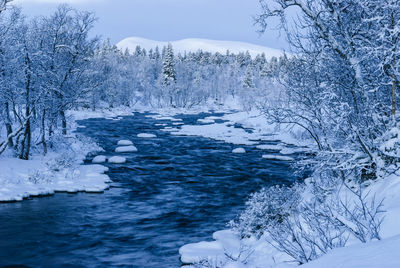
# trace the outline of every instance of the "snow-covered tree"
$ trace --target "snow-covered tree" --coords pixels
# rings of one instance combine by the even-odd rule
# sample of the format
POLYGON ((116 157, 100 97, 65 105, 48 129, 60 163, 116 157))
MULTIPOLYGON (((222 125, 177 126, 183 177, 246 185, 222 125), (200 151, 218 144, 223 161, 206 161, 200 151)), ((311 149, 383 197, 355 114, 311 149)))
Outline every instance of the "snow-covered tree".
POLYGON ((6 5, 12 1, 13 0, 0 0, 0 13, 6 9, 6 5))
POLYGON ((253 80, 253 72, 252 68, 247 68, 243 81, 243 87, 246 89, 250 89, 255 88, 255 86, 253 80))
POLYGON ((163 85, 168 86, 173 85, 176 81, 175 65, 173 48, 171 44, 168 44, 167 48, 166 49, 165 56, 163 62, 162 74, 163 78, 163 85))
POLYGON ((397 109, 398 82, 399 58, 398 18, 400 5, 399 1, 377 1, 369 0, 345 1, 278 0, 270 1, 260 0, 262 12, 257 20, 262 29, 266 28, 271 17, 280 16, 284 29, 291 29, 288 37, 296 53, 289 59, 283 59, 283 65, 279 70, 287 97, 277 106, 264 109, 276 122, 299 125, 304 128, 315 141, 320 150, 320 168, 332 168, 333 174, 345 178, 350 176, 360 179, 374 178, 380 167, 380 138, 390 127, 397 109), (287 11, 295 9, 300 16, 288 18, 287 11))

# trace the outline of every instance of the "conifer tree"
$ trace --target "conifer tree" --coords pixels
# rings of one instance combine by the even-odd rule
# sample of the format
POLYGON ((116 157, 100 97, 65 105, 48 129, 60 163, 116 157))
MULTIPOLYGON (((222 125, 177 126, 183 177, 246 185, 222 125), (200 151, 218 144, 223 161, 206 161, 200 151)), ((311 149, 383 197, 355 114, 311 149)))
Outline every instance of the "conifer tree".
POLYGON ((162 71, 163 77, 163 85, 168 86, 173 85, 176 81, 176 74, 175 69, 174 56, 173 49, 171 44, 168 44, 168 46, 166 49, 165 56, 164 58, 162 71))
POLYGON ((251 68, 249 67, 246 72, 245 75, 243 82, 243 87, 246 89, 256 88, 255 87, 253 79, 253 73, 251 68))

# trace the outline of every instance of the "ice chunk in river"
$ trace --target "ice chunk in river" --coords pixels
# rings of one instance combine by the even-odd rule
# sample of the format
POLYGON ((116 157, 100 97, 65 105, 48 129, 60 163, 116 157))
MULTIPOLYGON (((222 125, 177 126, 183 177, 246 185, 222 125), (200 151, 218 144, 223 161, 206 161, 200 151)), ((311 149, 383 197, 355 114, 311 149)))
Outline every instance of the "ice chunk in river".
POLYGON ((215 123, 215 120, 211 119, 210 119, 204 118, 206 119, 198 119, 197 121, 200 123, 206 124, 210 124, 215 123))
POLYGON ((106 161, 106 156, 102 155, 99 155, 95 157, 94 158, 92 161, 92 163, 96 164, 105 163, 106 161))
POLYGON ((117 145, 120 146, 129 146, 133 145, 132 141, 128 140, 122 140, 118 141, 117 145))
POLYGON ((157 136, 153 134, 145 133, 141 133, 137 135, 137 137, 142 138, 156 138, 157 136))
POLYGON ((264 150, 268 150, 279 151, 283 149, 283 146, 281 145, 257 145, 256 148, 259 149, 264 150))
POLYGON ((247 153, 246 152, 244 148, 237 148, 233 150, 232 153, 241 154, 247 153))
POLYGON ((132 152, 136 152, 138 151, 136 147, 132 145, 130 146, 125 146, 117 147, 115 150, 115 152, 122 153, 132 152))
POLYGON ((111 157, 108 161, 109 163, 120 164, 121 164, 126 162, 126 158, 124 157, 116 156, 111 157))
POLYGON ((272 160, 276 160, 289 161, 293 161, 295 160, 291 157, 278 155, 263 155, 262 158, 272 160))

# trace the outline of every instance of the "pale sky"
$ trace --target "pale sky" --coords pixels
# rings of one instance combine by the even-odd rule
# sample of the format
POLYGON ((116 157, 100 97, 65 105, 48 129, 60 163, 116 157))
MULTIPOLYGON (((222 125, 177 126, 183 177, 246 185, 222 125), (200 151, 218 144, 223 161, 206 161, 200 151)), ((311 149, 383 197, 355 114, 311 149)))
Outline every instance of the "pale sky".
POLYGON ((253 25, 252 17, 259 12, 258 0, 15 0, 13 4, 22 7, 23 13, 29 16, 46 15, 54 11, 60 3, 69 3, 72 7, 82 10, 93 11, 99 19, 93 32, 105 38, 109 37, 114 44, 125 38, 133 36, 162 41, 171 41, 189 38, 200 38, 248 42, 274 48, 288 49, 283 32, 281 36, 277 30, 268 30, 262 37, 256 32, 257 27, 253 25))

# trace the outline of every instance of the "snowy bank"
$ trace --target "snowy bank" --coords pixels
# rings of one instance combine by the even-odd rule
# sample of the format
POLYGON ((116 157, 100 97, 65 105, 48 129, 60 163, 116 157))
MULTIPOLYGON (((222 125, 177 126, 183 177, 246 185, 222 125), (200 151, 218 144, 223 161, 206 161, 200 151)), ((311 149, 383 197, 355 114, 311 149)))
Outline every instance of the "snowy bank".
POLYGON ((63 192, 74 193, 79 192, 100 193, 109 188, 110 178, 103 173, 109 170, 107 167, 99 165, 81 165, 80 161, 65 158, 62 154, 51 153, 45 157, 37 157, 27 161, 14 158, 0 158, 0 202, 20 201, 31 196, 37 196, 50 195, 59 192, 63 192))
MULTIPOLYGON (((400 267, 400 260, 399 256, 400 246, 400 230, 398 227, 400 220, 400 174, 393 174, 385 178, 372 182, 365 191, 369 193, 370 198, 374 197, 378 200, 384 199, 385 218, 381 227, 381 235, 382 239, 380 241, 374 240, 366 243, 362 243, 358 240, 350 239, 345 247, 337 248, 329 251, 320 257, 301 266, 307 268, 334 268, 338 267, 349 268, 359 267, 368 268, 374 268, 378 267, 389 268, 395 268, 400 267)), ((269 238, 266 234, 258 238, 252 237, 246 238, 242 238, 232 230, 227 230, 214 233, 213 237, 214 241, 201 242, 185 245, 180 248, 181 261, 185 264, 199 264, 195 267, 248 267, 252 268, 261 267, 299 267, 289 256, 275 249, 269 242, 269 238)))
POLYGON ((85 158, 88 153, 96 151, 102 151, 102 148, 97 145, 91 140, 78 134, 72 133, 79 127, 75 120, 80 120, 99 117, 108 117, 120 120, 122 115, 132 115, 132 109, 123 107, 119 107, 111 110, 107 109, 94 111, 84 109, 75 111, 68 111, 67 116, 69 129, 68 130, 69 135, 61 138, 63 142, 57 141, 54 149, 45 156, 39 155, 32 155, 30 160, 26 161, 11 157, 12 153, 6 153, 0 157, 0 202, 4 202, 21 201, 25 198, 37 196, 49 195, 59 192, 77 193, 75 192, 99 193, 104 192, 109 186, 110 178, 104 174, 109 168, 97 164, 106 162, 105 156, 99 155, 93 159, 93 165, 82 165, 85 158))

